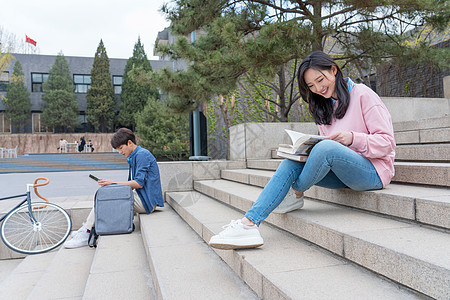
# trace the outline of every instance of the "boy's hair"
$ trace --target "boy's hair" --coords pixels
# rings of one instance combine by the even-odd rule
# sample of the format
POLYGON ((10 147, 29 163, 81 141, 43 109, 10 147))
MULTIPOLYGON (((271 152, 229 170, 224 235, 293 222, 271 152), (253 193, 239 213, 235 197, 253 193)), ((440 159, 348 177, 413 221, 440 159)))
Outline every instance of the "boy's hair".
POLYGON ((126 128, 120 128, 113 136, 111 140, 111 146, 115 149, 119 148, 122 145, 127 145, 129 140, 135 144, 136 144, 136 139, 135 135, 130 129, 126 128))

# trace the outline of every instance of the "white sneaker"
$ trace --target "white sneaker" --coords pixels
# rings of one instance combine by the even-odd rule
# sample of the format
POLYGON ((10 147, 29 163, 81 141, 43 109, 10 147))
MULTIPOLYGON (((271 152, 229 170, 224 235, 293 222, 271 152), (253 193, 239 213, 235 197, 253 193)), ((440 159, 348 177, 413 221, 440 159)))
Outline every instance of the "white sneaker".
POLYGON ((290 189, 282 202, 272 211, 275 213, 285 213, 298 209, 302 208, 304 205, 304 198, 303 196, 297 197, 293 189, 290 189))
POLYGON ((229 250, 233 249, 250 248, 259 247, 264 243, 262 238, 256 225, 251 226, 242 224, 241 220, 233 220, 227 225, 223 226, 224 230, 217 235, 211 237, 209 244, 210 246, 215 248, 229 250))
POLYGON ((88 229, 84 226, 85 224, 84 222, 82 226, 83 227, 80 227, 77 231, 73 231, 71 234, 72 239, 75 235, 76 235, 81 232, 86 232, 87 230, 88 229))
POLYGON ((72 239, 67 241, 64 243, 64 247, 69 249, 81 247, 86 246, 88 245, 88 241, 90 233, 88 233, 84 227, 83 225, 73 236, 72 239))

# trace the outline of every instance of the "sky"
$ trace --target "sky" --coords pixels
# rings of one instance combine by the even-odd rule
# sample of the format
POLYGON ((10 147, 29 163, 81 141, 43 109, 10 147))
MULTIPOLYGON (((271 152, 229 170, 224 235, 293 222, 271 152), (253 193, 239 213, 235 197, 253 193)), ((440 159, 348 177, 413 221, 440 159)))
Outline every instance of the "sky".
MULTIPOLYGON (((16 38, 25 40, 25 34, 38 43, 34 53, 50 55, 57 55, 61 50, 65 56, 74 56, 93 57, 102 38, 109 58, 128 58, 132 56, 133 47, 139 36, 149 59, 158 59, 153 56, 153 49, 157 34, 170 24, 160 10, 163 4, 169 2, 169 0, 79 0, 74 1, 58 0, 6 0, 0 2, 0 28, 9 34, 14 34, 16 38)), ((27 44, 31 52, 35 47, 27 44)))

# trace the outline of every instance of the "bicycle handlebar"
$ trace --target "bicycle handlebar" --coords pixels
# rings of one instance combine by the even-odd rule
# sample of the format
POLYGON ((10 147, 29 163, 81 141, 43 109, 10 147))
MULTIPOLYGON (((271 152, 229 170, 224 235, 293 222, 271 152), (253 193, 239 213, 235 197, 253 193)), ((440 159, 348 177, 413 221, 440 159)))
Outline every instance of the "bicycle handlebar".
POLYGON ((48 184, 49 183, 49 179, 45 177, 39 177, 37 178, 36 178, 33 185, 32 186, 34 187, 34 191, 37 196, 42 199, 48 203, 49 201, 44 197, 39 194, 37 190, 37 187, 43 186, 48 184), (36 183, 40 180, 45 180, 45 182, 41 183, 36 183))

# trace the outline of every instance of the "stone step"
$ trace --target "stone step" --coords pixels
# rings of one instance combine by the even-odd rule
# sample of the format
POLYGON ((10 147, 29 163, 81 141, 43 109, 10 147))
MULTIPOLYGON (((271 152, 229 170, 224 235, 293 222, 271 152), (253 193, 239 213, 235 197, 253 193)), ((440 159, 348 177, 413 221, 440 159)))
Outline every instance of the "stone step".
MULTIPOLYGON (((255 249, 227 250, 213 249, 257 294, 262 299, 418 299, 422 297, 361 267, 295 236, 264 223, 259 227, 266 243, 262 247, 255 249)), ((211 236, 221 231, 221 226, 229 223, 231 219, 237 219, 243 217, 241 213, 200 193, 192 192, 173 192, 167 194, 167 201, 197 233, 204 241, 208 242, 211 236)))
MULTIPOLYGON (((402 161, 397 161, 394 163, 395 171, 395 175, 392 182, 395 182, 428 185, 450 187, 450 163, 446 162, 424 162, 402 161)), ((271 170, 275 171, 278 167, 282 160, 278 156, 273 156, 274 159, 247 160, 247 167, 253 169, 271 170)))
POLYGON ((431 144, 409 145, 398 145, 395 150, 396 153, 395 158, 396 161, 425 161, 446 162, 450 162, 450 143, 445 144, 431 144))
POLYGON ((57 253, 57 251, 52 251, 42 254, 30 255, 23 259, 21 263, 2 281, 0 283, 0 299, 10 299, 19 300, 26 299, 47 268, 50 263, 57 253))
POLYGON ((17 259, 25 258, 26 256, 26 254, 19 253, 12 250, 7 247, 0 238, 0 261, 4 260, 17 259))
POLYGON ((395 162, 395 175, 392 180, 393 182, 414 184, 433 185, 446 187, 450 187, 450 163, 421 162, 395 162))
POLYGON ((393 123, 395 138, 397 145, 404 144, 429 143, 450 143, 450 116, 444 116, 446 117, 431 118, 411 121, 393 123))
POLYGON ((150 266, 155 284, 157 299, 258 299, 248 286, 210 249, 168 205, 149 215, 140 215, 142 234, 150 266))
MULTIPOLYGON (((421 223, 440 227, 450 229, 450 191, 448 188, 407 185, 401 184, 390 184, 386 188, 381 190, 360 192, 347 189, 333 190, 314 186, 304 193, 308 197, 341 205, 352 207, 377 213, 410 220, 421 223)), ((233 181, 253 185, 259 187, 264 187, 273 175, 274 171, 251 169, 237 169, 233 170, 222 170, 222 178, 233 181)))
POLYGON ((84 293, 83 299, 155 299, 154 287, 143 244, 141 234, 138 230, 130 234, 104 236, 100 237, 91 268, 86 270, 89 274, 84 293))
POLYGON ((95 250, 88 247, 84 247, 73 249, 68 249, 61 247, 53 259, 43 273, 39 280, 34 287, 27 299, 31 300, 40 299, 71 299, 76 298, 80 299, 83 295, 86 284, 89 274, 89 270, 93 260, 95 252, 95 250))
MULTIPOLYGON (((403 221, 399 221, 352 209, 307 199, 303 209, 284 214, 271 214, 265 221, 324 248, 364 267, 411 288, 434 298, 445 299, 450 298, 450 257, 447 252, 450 247, 450 236, 447 231, 436 230, 403 221)), ((262 188, 224 180, 194 181, 194 189, 242 211, 247 211, 254 203, 262 190, 262 188)))
POLYGON ((14 269, 24 260, 22 259, 12 259, 8 260, 0 260, 0 283, 7 277, 11 274, 14 269))

